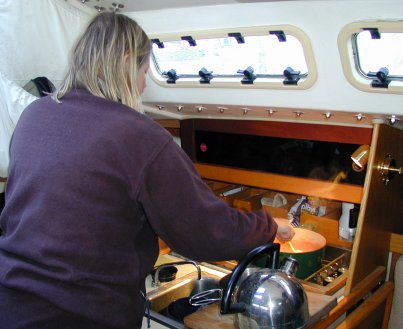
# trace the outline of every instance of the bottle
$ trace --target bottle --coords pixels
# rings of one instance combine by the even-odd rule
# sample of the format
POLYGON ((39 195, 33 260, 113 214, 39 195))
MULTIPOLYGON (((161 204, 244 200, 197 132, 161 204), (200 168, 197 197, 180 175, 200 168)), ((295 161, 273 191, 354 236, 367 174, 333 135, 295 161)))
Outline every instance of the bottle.
POLYGON ((360 208, 360 206, 358 205, 354 205, 354 206, 351 210, 350 208, 349 223, 349 234, 352 240, 353 240, 355 236, 358 219, 360 208))
POLYGON ((352 241, 353 239, 352 235, 350 233, 350 211, 355 208, 353 203, 349 203, 343 202, 342 205, 342 212, 341 216, 339 220, 339 239, 343 240, 352 241))

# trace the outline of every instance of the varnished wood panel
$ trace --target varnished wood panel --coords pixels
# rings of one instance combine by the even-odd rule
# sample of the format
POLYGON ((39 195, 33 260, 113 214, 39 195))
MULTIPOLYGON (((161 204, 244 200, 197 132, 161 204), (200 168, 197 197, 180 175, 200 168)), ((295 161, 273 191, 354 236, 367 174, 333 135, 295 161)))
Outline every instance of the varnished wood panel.
POLYGON ((390 313, 393 295, 394 285, 392 282, 386 282, 370 297, 368 298, 356 309, 341 323, 335 329, 349 329, 353 328, 360 329, 365 329, 369 328, 376 329, 388 329, 388 321, 390 313))
POLYGON ((174 128, 178 129, 180 128, 180 124, 179 120, 173 119, 156 119, 155 121, 165 128, 174 128))
POLYGON ((386 266, 390 247, 391 232, 395 229, 395 223, 402 223, 402 200, 401 196, 403 190, 402 177, 397 177, 386 186, 382 181, 379 168, 387 154, 391 154, 397 157, 398 162, 401 163, 403 156, 402 148, 400 144, 403 139, 403 131, 383 124, 375 124, 373 139, 371 143, 371 152, 364 187, 364 192, 359 216, 356 236, 350 264, 350 270, 351 274, 346 286, 345 294, 347 294, 370 272, 378 266, 386 266))
POLYGON ((339 301, 337 306, 331 310, 328 316, 323 318, 310 329, 323 329, 327 328, 332 324, 355 305, 361 300, 362 300, 367 293, 377 287, 384 277, 386 273, 386 269, 383 267, 377 267, 374 271, 370 273, 360 282, 356 285, 349 295, 345 297, 339 301))
MULTIPOLYGON (((398 234, 394 233, 391 236, 390 247, 390 251, 396 253, 403 254, 403 236, 402 234, 398 234)), ((401 221, 403 221, 403 217, 401 217, 401 221)))
POLYGON ((300 219, 302 225, 307 224, 311 224, 315 227, 315 231, 320 234, 326 237, 327 244, 346 248, 351 249, 354 243, 347 241, 339 239, 339 220, 330 219, 325 217, 320 217, 304 213, 302 214, 300 219))
POLYGON ((181 121, 181 126, 186 125, 185 130, 189 129, 229 133, 246 134, 262 136, 267 136, 285 138, 315 140, 319 141, 336 142, 350 144, 369 144, 371 141, 372 129, 370 128, 345 126, 325 125, 301 123, 283 122, 235 120, 219 120, 199 119, 195 120, 185 120, 181 121))
POLYGON ((180 137, 180 124, 179 120, 171 119, 156 119, 155 121, 158 123, 168 131, 174 136, 176 137, 180 137))
POLYGON ((360 204, 362 195, 362 187, 355 185, 327 182, 311 179, 307 179, 268 173, 212 165, 200 164, 196 164, 196 167, 202 177, 208 179, 229 182, 237 184, 262 188, 271 190, 280 191, 302 195, 316 196, 322 198, 360 204))
POLYGON ((226 133, 245 134, 260 136, 266 136, 282 138, 290 138, 321 141, 328 142, 334 142, 350 144, 370 144, 372 135, 372 128, 364 127, 338 126, 301 123, 241 120, 194 119, 180 120, 180 134, 182 147, 191 159, 196 163, 196 156, 195 133, 197 130, 206 131, 210 131, 226 133))

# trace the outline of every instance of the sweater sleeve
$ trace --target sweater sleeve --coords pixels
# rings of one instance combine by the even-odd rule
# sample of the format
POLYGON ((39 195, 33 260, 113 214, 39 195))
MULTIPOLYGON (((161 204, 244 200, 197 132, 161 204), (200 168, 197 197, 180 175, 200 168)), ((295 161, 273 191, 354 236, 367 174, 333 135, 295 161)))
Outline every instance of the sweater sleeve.
POLYGON ((150 224, 158 236, 162 238, 172 249, 186 257, 201 261, 212 261, 238 259, 253 248, 274 240, 277 230, 277 225, 271 215, 262 210, 254 212, 241 212, 233 208, 216 196, 200 177, 192 162, 180 147, 171 140, 146 168, 142 178, 143 184, 138 195, 150 224))

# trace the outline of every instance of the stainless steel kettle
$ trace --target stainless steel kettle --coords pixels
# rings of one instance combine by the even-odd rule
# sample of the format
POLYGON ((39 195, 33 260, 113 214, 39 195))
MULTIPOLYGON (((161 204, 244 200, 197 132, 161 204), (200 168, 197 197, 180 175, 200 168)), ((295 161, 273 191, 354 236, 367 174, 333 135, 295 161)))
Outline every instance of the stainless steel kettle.
POLYGON ((283 266, 280 270, 277 269, 279 260, 280 246, 276 243, 271 243, 256 248, 249 252, 244 259, 242 259, 234 270, 224 290, 221 305, 221 314, 228 314, 235 313, 234 325, 238 329, 286 329, 305 328, 309 317, 307 296, 301 284, 297 281, 293 275, 298 265, 297 261, 289 257, 283 266), (263 268, 253 273, 246 278, 238 285, 237 284, 247 266, 257 258, 265 254, 271 257, 271 268, 263 268))

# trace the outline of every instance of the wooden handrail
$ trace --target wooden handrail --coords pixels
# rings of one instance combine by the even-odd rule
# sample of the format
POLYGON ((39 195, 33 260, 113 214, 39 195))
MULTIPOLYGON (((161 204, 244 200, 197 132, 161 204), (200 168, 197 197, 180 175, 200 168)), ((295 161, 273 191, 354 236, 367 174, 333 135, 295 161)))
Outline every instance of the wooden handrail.
POLYGON ((336 321, 340 317, 356 304, 370 291, 375 288, 378 284, 384 280, 385 275, 386 271, 385 267, 379 266, 362 281, 358 284, 355 287, 348 296, 346 296, 339 302, 337 306, 330 311, 328 316, 315 324, 309 329, 321 329, 326 328, 336 321))
POLYGON ((388 325, 390 312, 393 299, 394 284, 391 282, 386 282, 369 298, 367 299, 343 321, 335 329, 348 329, 357 328, 367 317, 369 315, 374 312, 381 303, 386 302, 383 321, 382 325, 382 329, 387 329, 388 325))

